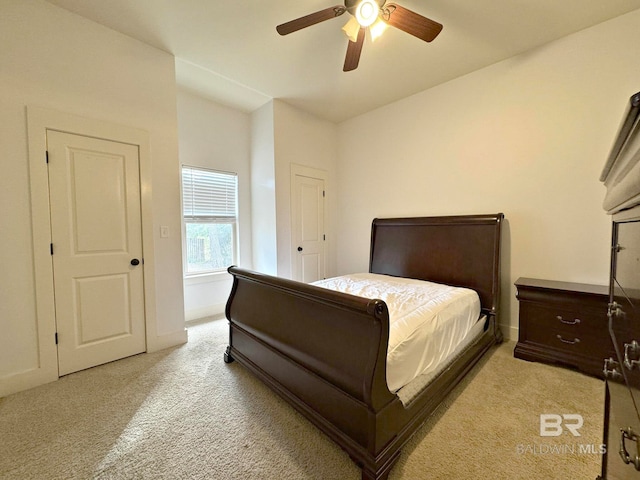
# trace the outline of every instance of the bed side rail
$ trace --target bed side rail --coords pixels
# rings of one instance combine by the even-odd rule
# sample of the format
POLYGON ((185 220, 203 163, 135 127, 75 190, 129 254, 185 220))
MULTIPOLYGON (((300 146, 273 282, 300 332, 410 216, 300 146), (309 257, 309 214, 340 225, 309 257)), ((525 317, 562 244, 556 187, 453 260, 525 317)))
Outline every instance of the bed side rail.
POLYGON ((238 328, 251 335, 267 346, 337 387, 357 400, 363 402, 375 410, 395 398, 389 391, 386 384, 386 359, 389 331, 389 316, 386 304, 380 300, 370 300, 298 282, 271 276, 231 266, 228 271, 234 278, 232 290, 226 308, 226 315, 231 325, 230 346, 233 353, 233 329, 238 328))

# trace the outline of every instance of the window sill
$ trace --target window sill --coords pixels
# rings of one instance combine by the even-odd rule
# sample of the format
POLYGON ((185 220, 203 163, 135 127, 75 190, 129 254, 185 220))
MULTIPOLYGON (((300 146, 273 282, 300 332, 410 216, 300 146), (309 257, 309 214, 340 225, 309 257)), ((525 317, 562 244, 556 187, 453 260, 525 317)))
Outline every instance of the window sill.
POLYGON ((217 272, 203 274, 199 274, 184 276, 184 285, 186 286, 199 284, 206 283, 221 282, 230 280, 231 276, 225 271, 217 272))

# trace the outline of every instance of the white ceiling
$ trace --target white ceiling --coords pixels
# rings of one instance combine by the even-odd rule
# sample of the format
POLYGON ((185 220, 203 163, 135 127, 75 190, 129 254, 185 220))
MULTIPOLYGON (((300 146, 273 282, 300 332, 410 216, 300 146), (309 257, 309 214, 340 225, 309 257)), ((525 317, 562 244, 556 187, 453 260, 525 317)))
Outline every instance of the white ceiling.
POLYGON ((374 43, 366 39, 358 69, 347 73, 342 71, 348 41, 341 29, 348 19, 349 13, 286 36, 277 35, 276 25, 340 3, 340 0, 236 0, 225 2, 217 0, 47 0, 52 3, 172 54, 176 57, 177 80, 179 84, 224 104, 251 112, 274 97, 327 120, 339 122, 484 67, 567 35, 639 8, 640 0, 395 0, 398 4, 443 24, 443 32, 431 43, 426 43, 391 27, 374 43))

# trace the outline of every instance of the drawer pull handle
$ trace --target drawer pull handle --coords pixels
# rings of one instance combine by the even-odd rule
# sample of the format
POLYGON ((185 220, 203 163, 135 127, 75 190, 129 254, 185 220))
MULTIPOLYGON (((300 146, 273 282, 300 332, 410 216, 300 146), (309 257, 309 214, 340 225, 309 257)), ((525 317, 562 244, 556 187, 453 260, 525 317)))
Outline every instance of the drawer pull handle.
POLYGON ((624 364, 627 369, 632 370, 636 367, 640 365, 640 345, 635 339, 630 343, 624 343, 624 364))
POLYGON ((609 359, 605 359, 604 364, 603 374, 606 379, 621 380, 623 377, 619 370, 619 363, 610 357, 609 359))
POLYGON ((619 454, 625 464, 632 464, 638 472, 640 470, 640 443, 638 442, 639 438, 637 434, 633 431, 631 427, 626 428, 628 429, 620 429, 621 433, 620 445, 619 454), (635 444, 636 449, 635 455, 630 454, 627 450, 625 440, 629 440, 635 444))
POLYGON ((581 342, 579 338, 574 338, 573 340, 569 340, 565 339, 560 335, 558 333, 557 337, 560 341, 564 343, 573 345, 581 342))
POLYGON ((570 321, 564 320, 562 316, 560 315, 559 315, 556 317, 561 323, 565 324, 570 325, 580 324, 581 322, 581 320, 577 318, 576 318, 572 321, 570 321))

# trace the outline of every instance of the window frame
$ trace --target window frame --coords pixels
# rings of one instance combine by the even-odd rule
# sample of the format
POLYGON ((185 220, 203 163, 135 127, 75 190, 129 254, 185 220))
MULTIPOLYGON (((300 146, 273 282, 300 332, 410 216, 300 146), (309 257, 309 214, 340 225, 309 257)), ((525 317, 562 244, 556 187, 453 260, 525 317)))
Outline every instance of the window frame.
MULTIPOLYGON (((218 224, 231 225, 231 240, 232 254, 231 265, 237 264, 239 255, 238 212, 238 174, 235 172, 231 172, 186 164, 182 164, 180 172, 181 182, 181 204, 183 249, 183 275, 185 279, 216 275, 226 273, 227 266, 216 269, 189 272, 187 229, 187 224, 218 224), (233 202, 235 210, 233 216, 225 215, 187 215, 185 211, 185 170, 208 172, 217 175, 233 177, 233 189, 234 197, 233 202)), ((193 199, 191 205, 193 209, 193 199)))

